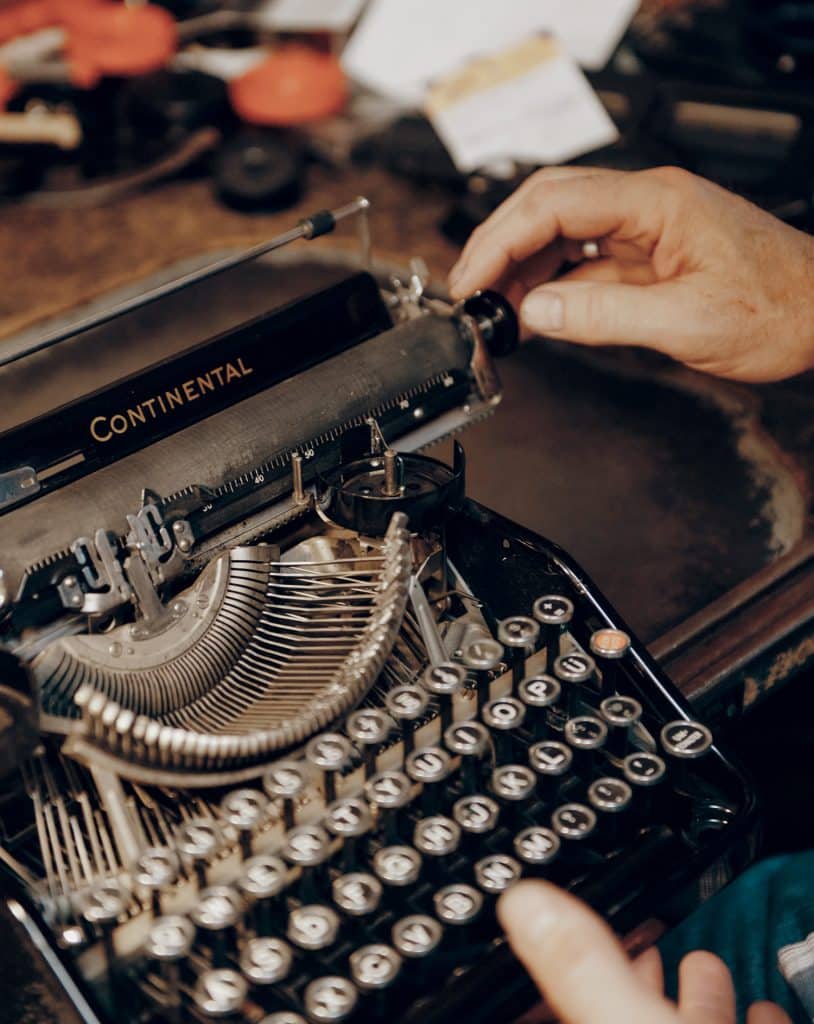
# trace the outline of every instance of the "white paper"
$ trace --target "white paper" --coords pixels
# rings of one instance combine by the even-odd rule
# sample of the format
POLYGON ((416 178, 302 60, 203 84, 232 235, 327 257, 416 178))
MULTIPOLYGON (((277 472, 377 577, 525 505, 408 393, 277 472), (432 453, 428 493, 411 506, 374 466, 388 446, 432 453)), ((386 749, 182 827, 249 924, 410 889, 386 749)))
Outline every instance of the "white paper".
POLYGON ((567 49, 589 68, 604 67, 639 4, 637 0, 464 0, 372 0, 343 53, 343 64, 347 73, 363 85, 406 102, 419 102, 429 82, 459 67, 469 59, 489 53, 541 31, 548 31, 562 39, 567 49))
POLYGON ((324 31, 341 33, 349 30, 356 21, 366 0, 263 0, 253 12, 253 17, 264 27, 274 31, 324 31))
POLYGON ((640 4, 640 0, 561 0, 552 19, 551 31, 561 40, 566 49, 585 70, 600 70, 607 64, 625 33, 640 4))
POLYGON ((525 72, 468 95, 429 113, 433 124, 460 171, 468 173, 506 158, 534 164, 558 164, 614 142, 618 136, 615 126, 581 71, 570 56, 559 52, 525 72))

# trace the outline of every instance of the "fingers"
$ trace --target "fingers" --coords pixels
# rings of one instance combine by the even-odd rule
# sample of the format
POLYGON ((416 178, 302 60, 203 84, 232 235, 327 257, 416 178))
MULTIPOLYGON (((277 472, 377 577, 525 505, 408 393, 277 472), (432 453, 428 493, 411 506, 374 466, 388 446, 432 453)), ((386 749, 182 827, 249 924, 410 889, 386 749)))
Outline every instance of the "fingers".
POLYGON ((558 281, 586 281, 648 285, 657 283, 657 279, 651 263, 643 261, 629 261, 611 258, 584 262, 560 277, 558 281))
MULTIPOLYGON (((556 181, 602 177, 607 180, 614 176, 618 177, 620 173, 608 169, 577 166, 546 167, 530 175, 490 216, 480 227, 487 233, 498 226, 531 196, 537 192, 546 184, 556 181)), ((468 242, 463 252, 462 259, 474 243, 472 238, 472 245, 468 242)))
POLYGON ((714 954, 703 951, 694 951, 683 958, 679 967, 679 997, 678 1002, 680 1017, 688 1024, 736 1024, 736 999, 731 975, 725 964, 714 954))
POLYGON ((691 286, 683 282, 666 282, 643 286, 626 283, 610 283, 586 279, 563 279, 533 290, 527 295, 520 308, 521 321, 526 328, 539 334, 589 345, 646 345, 681 359, 695 338, 704 335, 704 325, 698 323, 698 302, 693 299, 691 286))
POLYGON ((640 1024, 674 1024, 677 1018, 669 1005, 640 982, 620 944, 604 922, 575 897, 545 882, 521 882, 503 896, 498 905, 499 918, 515 953, 523 963, 548 1002, 565 1024, 640 1024))
POLYGON ((641 954, 632 961, 633 968, 641 984, 648 989, 658 995, 663 995, 664 989, 664 976, 662 960, 658 949, 654 945, 641 954))
POLYGON ((612 172, 608 175, 595 173, 564 178, 542 179, 531 186, 503 213, 499 211, 475 231, 450 279, 451 292, 456 298, 490 285, 504 273, 510 265, 524 260, 559 237, 582 240, 612 236, 623 242, 635 242, 647 253, 660 237, 665 212, 662 206, 669 191, 659 178, 642 174, 625 175, 612 172))
POLYGON ((793 1024, 788 1014, 774 1003, 766 1002, 760 1002, 752 1005, 747 1012, 746 1024, 793 1024))

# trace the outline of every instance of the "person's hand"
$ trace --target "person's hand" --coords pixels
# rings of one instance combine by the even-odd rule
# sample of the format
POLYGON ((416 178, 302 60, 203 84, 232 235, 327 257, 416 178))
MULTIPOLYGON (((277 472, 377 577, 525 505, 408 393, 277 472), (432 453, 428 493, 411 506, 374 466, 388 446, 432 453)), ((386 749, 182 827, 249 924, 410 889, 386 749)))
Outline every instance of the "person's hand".
MULTIPOLYGON (((736 1024, 736 1003, 732 981, 726 966, 711 953, 696 951, 684 958, 679 969, 680 998, 676 1006, 664 997, 660 958, 654 949, 632 963, 607 925, 595 913, 575 897, 547 883, 527 881, 512 887, 498 902, 498 916, 516 955, 522 962, 552 1010, 563 1024, 736 1024)), ((792 1024, 787 1014, 773 1003, 756 1003, 748 1011, 747 1024, 792 1024)))
POLYGON ((745 381, 770 381, 793 375, 814 365, 814 240, 724 189, 680 169, 663 168, 633 173, 565 166, 535 172, 472 235, 450 276, 450 292, 457 300, 485 288, 498 288, 519 308, 522 323, 530 332, 589 345, 622 344, 649 346, 705 372, 745 381), (585 260, 585 243, 598 243, 598 258, 585 260), (566 262, 580 265, 554 280, 566 262))

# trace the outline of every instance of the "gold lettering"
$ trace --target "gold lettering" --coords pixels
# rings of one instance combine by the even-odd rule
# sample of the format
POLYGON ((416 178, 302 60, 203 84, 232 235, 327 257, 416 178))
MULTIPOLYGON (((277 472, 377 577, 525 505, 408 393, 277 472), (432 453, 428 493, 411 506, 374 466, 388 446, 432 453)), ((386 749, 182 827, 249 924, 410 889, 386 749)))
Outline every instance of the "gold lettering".
POLYGON ((184 404, 184 400, 181 394, 180 388, 176 387, 175 389, 166 391, 165 396, 168 407, 171 411, 175 406, 181 406, 184 404))
POLYGON ((91 421, 90 428, 90 432, 93 438, 98 442, 104 443, 110 440, 113 434, 108 430, 106 434, 102 434, 97 431, 97 424, 104 424, 107 422, 105 417, 97 416, 91 421))
POLYGON ((98 416, 90 422, 90 434, 96 442, 103 443, 110 441, 114 434, 122 435, 129 429, 146 423, 148 415, 153 421, 160 414, 166 414, 215 390, 216 385, 222 387, 232 381, 253 374, 254 368, 246 365, 241 357, 237 357, 235 362, 227 362, 154 397, 145 399, 138 404, 110 417, 98 416))

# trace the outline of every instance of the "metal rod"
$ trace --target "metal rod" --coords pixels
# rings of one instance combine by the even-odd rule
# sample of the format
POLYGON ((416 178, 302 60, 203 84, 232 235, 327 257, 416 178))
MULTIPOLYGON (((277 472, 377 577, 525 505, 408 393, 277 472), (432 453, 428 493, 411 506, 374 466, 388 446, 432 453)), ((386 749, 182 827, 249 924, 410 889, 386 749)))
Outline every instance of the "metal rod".
POLYGON ((102 325, 117 317, 207 279, 214 275, 234 268, 300 239, 311 239, 332 230, 337 223, 351 216, 363 214, 366 218, 370 203, 366 197, 358 197, 349 203, 330 211, 320 211, 304 219, 295 227, 280 235, 231 256, 225 257, 121 302, 112 307, 46 334, 35 343, 18 352, 13 350, 0 357, 0 367, 9 364, 23 357, 50 347, 80 332, 102 325))

